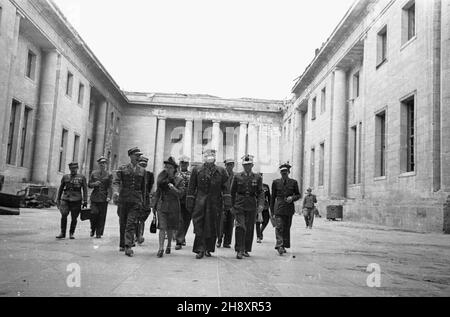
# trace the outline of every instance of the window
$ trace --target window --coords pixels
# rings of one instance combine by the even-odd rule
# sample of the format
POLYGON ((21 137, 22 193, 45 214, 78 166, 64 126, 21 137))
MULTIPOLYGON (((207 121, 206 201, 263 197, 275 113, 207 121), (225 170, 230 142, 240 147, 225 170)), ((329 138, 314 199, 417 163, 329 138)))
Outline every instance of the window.
POLYGON ((416 34, 416 20, 415 1, 410 1, 408 4, 403 7, 402 14, 402 44, 404 44, 413 38, 416 34))
POLYGON ((1 36, 2 22, 2 8, 0 5, 0 34, 1 36))
POLYGON ((357 179, 357 183, 360 184, 361 182, 361 178, 362 172, 361 174, 362 162, 362 130, 363 132, 362 126, 362 122, 360 122, 359 125, 358 147, 358 152, 357 159, 358 157, 357 179))
POLYGON ((67 147, 68 134, 68 130, 67 130, 63 128, 61 138, 60 148, 59 161, 59 169, 58 167, 59 172, 63 173, 65 170, 66 157, 67 147))
POLYGON ((7 146, 7 150, 6 163, 12 165, 16 164, 16 153, 17 147, 20 117, 20 111, 21 105, 19 101, 13 100, 12 102, 10 118, 9 131, 8 141, 7 146))
POLYGON ((316 118, 316 113, 317 101, 317 97, 315 97, 314 99, 313 97, 312 104, 312 120, 315 120, 316 118))
POLYGON ((29 49, 28 54, 27 64, 26 75, 27 77, 33 80, 35 80, 36 64, 36 54, 35 54, 30 50, 29 49))
POLYGON ((119 134, 120 132, 120 120, 119 116, 116 120, 116 133, 119 134))
POLYGON ((22 133, 20 150, 21 155, 20 160, 20 166, 23 167, 25 166, 25 157, 26 157, 28 133, 31 115, 32 109, 28 107, 25 107, 23 123, 22 128, 22 133))
POLYGON ((386 61, 387 57, 387 26, 386 26, 380 31, 379 32, 377 38, 377 67, 384 63, 386 61))
POLYGON ((78 162, 79 155, 80 137, 79 135, 75 134, 74 139, 74 146, 73 153, 72 162, 78 162))
POLYGON ((358 154, 357 147, 358 143, 357 142, 357 127, 356 125, 350 128, 349 144, 350 146, 350 168, 349 172, 351 173, 350 176, 350 184, 356 184, 357 182, 357 152, 358 154))
POLYGON ((415 150, 415 96, 412 96, 402 101, 402 111, 401 109, 402 119, 401 126, 402 130, 401 134, 402 154, 402 162, 401 166, 402 172, 414 172, 416 167, 415 150))
POLYGON ((376 148, 375 152, 376 156, 375 160, 376 164, 375 169, 375 177, 381 177, 386 176, 386 112, 384 111, 377 114, 375 120, 376 120, 375 125, 375 144, 376 148))
POLYGON ((95 115, 94 111, 95 113, 95 104, 92 102, 90 102, 89 111, 89 116, 88 118, 89 122, 93 122, 93 120, 95 115))
POLYGON ((325 143, 321 143, 323 144, 320 144, 320 151, 319 156, 320 154, 319 169, 319 186, 324 186, 324 166, 325 148, 325 143))
POLYGON ((315 148, 312 148, 311 151, 310 172, 310 187, 313 188, 314 188, 315 182, 315 148))
POLYGON ((287 139, 289 143, 291 140, 291 133, 292 119, 289 119, 288 124, 288 139, 287 139))
POLYGON ((66 87, 66 95, 70 97, 72 97, 73 85, 73 74, 69 72, 68 72, 67 76, 66 87))
POLYGON ((322 89, 321 94, 321 114, 325 113, 326 111, 326 100, 327 96, 326 91, 326 87, 322 89))
POLYGON ((356 99, 360 96, 360 73, 358 72, 354 74, 353 79, 353 98, 356 99))
POLYGON ((85 86, 81 83, 79 84, 78 99, 78 103, 79 105, 83 105, 84 101, 84 92, 85 86))
POLYGON ((115 116, 114 112, 111 112, 110 117, 110 129, 112 129, 113 131, 114 127, 114 120, 115 116))

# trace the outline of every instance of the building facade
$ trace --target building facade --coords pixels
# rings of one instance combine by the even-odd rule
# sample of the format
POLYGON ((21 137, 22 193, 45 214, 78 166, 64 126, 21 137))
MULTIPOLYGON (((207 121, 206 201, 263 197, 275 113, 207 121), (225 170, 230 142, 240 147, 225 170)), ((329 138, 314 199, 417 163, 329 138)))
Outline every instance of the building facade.
POLYGON ((68 172, 67 164, 73 160, 80 163, 82 173, 88 175, 95 167, 96 158, 103 155, 109 158, 109 169, 113 170, 128 161, 127 150, 137 145, 150 159, 150 169, 156 173, 162 170, 164 158, 188 155, 194 165, 202 163, 202 151, 209 148, 217 149, 219 164, 230 157, 239 162, 244 153, 254 154, 256 162, 255 170, 264 174, 264 182, 270 184, 277 177, 279 163, 288 161, 293 165, 292 176, 299 181, 302 193, 310 186, 317 195, 322 213, 328 205, 343 205, 345 219, 380 224, 412 230, 441 232, 444 223, 446 201, 450 191, 450 42, 450 0, 359 0, 350 9, 293 87, 291 101, 247 99, 225 99, 207 95, 123 92, 51 0, 0 0, 0 174, 5 176, 4 192, 14 193, 30 184, 58 185, 63 174, 68 172))
POLYGON ((296 177, 302 180, 303 188, 311 187, 318 196, 322 208, 331 205, 344 205, 344 218, 420 231, 443 231, 444 209, 450 188, 449 172, 450 120, 448 114, 450 107, 449 73, 450 31, 450 0, 363 0, 355 3, 293 88, 294 103, 287 108, 284 117, 283 129, 295 131, 283 141, 287 144, 294 144, 293 152, 287 153, 294 163, 296 177))

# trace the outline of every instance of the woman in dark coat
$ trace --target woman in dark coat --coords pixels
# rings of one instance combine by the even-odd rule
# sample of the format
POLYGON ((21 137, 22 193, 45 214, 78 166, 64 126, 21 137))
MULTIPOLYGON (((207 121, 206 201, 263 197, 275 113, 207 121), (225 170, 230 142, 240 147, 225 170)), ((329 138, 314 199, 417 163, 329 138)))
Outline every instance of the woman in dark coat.
POLYGON ((156 211, 158 219, 159 237, 159 250, 157 254, 158 257, 163 257, 164 253, 164 245, 166 233, 167 233, 168 241, 167 247, 165 253, 170 255, 171 251, 171 245, 174 231, 177 230, 179 225, 181 208, 180 203, 180 199, 184 194, 184 183, 181 177, 176 176, 176 171, 178 166, 172 157, 164 162, 165 166, 163 171, 159 174, 157 181, 157 189, 153 206, 156 211))

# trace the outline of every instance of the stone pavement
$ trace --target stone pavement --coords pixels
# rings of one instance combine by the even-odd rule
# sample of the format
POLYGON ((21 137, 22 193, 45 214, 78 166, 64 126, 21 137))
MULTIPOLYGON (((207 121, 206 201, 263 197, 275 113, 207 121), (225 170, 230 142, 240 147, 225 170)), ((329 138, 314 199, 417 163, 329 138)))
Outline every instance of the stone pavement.
POLYGON ((158 246, 157 236, 146 232, 146 240, 143 246, 135 248, 136 257, 129 258, 118 252, 118 219, 115 206, 110 206, 105 237, 99 240, 89 238, 89 222, 79 222, 75 240, 56 241, 55 237, 58 233, 60 216, 57 210, 39 210, 21 209, 21 216, 0 216, 0 296, 102 296, 253 297, 352 296, 450 296, 450 236, 435 234, 422 234, 400 231, 384 227, 342 222, 331 222, 321 219, 316 221, 315 228, 311 231, 305 229, 302 217, 295 216, 292 233, 292 249, 281 258, 274 249, 275 240, 274 230, 269 223, 262 245, 254 244, 253 257, 240 261, 235 259, 235 254, 232 249, 219 249, 212 258, 197 260, 191 250, 193 238, 191 225, 187 247, 161 259, 156 258, 158 246), (381 287, 368 287, 367 280, 373 281, 367 267, 372 263, 377 264, 381 270, 381 287), (73 274, 72 268, 80 266, 80 287, 69 287, 73 274))

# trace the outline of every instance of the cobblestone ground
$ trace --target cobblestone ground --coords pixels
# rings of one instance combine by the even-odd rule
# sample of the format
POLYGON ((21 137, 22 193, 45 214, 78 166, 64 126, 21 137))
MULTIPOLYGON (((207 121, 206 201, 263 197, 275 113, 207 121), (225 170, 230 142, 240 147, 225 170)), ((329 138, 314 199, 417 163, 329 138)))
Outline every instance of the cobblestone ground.
POLYGON ((58 233, 60 216, 58 210, 22 210, 21 216, 0 216, 0 296, 107 296, 244 297, 353 296, 450 296, 450 236, 438 234, 420 234, 395 230, 390 228, 343 222, 331 222, 321 219, 316 221, 315 228, 311 231, 305 229, 302 217, 296 216, 293 223, 292 239, 293 248, 282 258, 274 250, 275 239, 274 230, 269 224, 262 244, 254 244, 253 257, 240 261, 235 259, 235 254, 232 249, 218 249, 212 258, 197 260, 192 252, 193 233, 190 227, 187 247, 161 259, 156 258, 158 246, 157 236, 146 232, 145 245, 135 248, 135 258, 129 258, 118 252, 118 219, 115 206, 110 206, 105 234, 102 240, 89 238, 89 222, 79 222, 75 240, 56 241, 55 237, 58 233), (380 287, 369 287, 368 282, 378 281, 366 270, 371 263, 381 269, 380 287), (80 268, 80 287, 71 287, 76 281, 73 268, 80 268))

